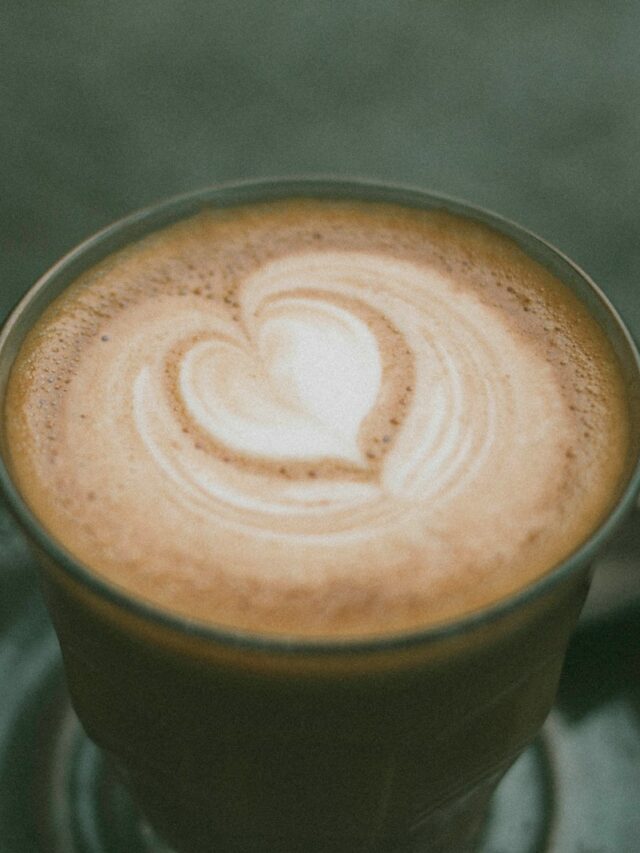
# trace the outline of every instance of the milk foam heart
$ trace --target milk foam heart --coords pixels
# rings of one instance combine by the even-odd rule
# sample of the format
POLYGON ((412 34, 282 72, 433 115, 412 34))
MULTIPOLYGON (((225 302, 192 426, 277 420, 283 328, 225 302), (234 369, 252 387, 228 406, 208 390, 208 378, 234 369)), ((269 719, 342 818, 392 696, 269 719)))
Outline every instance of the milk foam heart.
POLYGON ((595 323, 565 287, 502 236, 462 219, 381 205, 293 201, 195 217, 134 245, 81 278, 50 310, 27 341, 11 383, 8 428, 16 476, 35 510, 54 534, 91 568, 158 606, 195 618, 242 629, 332 636, 404 630, 458 616, 502 597, 545 572, 573 550, 605 512, 623 472, 628 441, 624 392, 615 358, 595 323))
POLYGON ((364 462, 358 443, 360 424, 375 403, 380 383, 381 366, 375 339, 364 323, 338 306, 315 299, 282 299, 264 320, 254 338, 241 344, 218 338, 197 342, 185 355, 180 370, 179 390, 188 413, 214 440, 239 452, 276 459, 311 459, 325 456, 343 458, 356 464, 364 462))
MULTIPOLYGON (((455 294, 454 282, 431 269, 396 260, 350 252, 313 252, 267 263, 245 281, 238 295, 239 321, 232 320, 224 307, 196 311, 181 297, 164 297, 166 304, 156 303, 154 320, 141 315, 136 322, 148 332, 127 355, 117 397, 111 397, 117 412, 132 410, 138 435, 151 456, 181 489, 185 500, 211 496, 237 507, 260 509, 271 514, 266 529, 259 519, 237 519, 243 525, 254 523, 264 536, 272 535, 273 514, 309 511, 319 517, 318 534, 345 528, 346 517, 331 522, 326 516, 336 505, 367 504, 366 524, 387 522, 396 500, 443 500, 448 490, 461 491, 470 480, 506 464, 522 467, 520 443, 523 434, 561 450, 570 441, 550 365, 534 358, 504 330, 504 323, 472 293, 455 294), (407 357, 405 372, 384 370, 390 324, 407 357), (366 419, 381 423, 382 431, 366 437, 362 428, 366 419), (237 464, 262 470, 239 481, 237 464), (400 411, 385 407, 384 399, 397 400, 401 394, 406 402, 400 411), (193 455, 194 437, 207 452, 193 455), (501 363, 509 363, 509 373, 501 376, 501 363), (500 459, 490 456, 499 445, 500 459), (167 374, 176 378, 168 387, 167 374)), ((113 382, 112 367, 99 346, 90 376, 106 370, 103 383, 113 382)), ((112 338, 126 337, 113 319, 112 338)), ((135 313, 133 308, 122 319, 129 326, 135 313)))

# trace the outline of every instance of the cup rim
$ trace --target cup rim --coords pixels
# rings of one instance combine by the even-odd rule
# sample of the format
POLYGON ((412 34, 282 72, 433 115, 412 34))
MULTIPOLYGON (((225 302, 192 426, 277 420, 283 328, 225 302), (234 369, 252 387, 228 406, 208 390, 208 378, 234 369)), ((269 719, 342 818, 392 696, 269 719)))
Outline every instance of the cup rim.
MULTIPOLYGON (((84 239, 46 271, 20 299, 5 320, 0 331, 0 358, 26 310, 41 293, 74 269, 68 284, 84 271, 124 246, 215 203, 224 207, 282 198, 311 197, 387 202, 427 209, 442 209, 482 222, 519 243, 524 240, 550 262, 554 260, 584 284, 601 311, 613 325, 628 353, 629 364, 640 388, 640 355, 631 334, 610 299, 576 263, 550 243, 528 229, 490 210, 445 194, 409 185, 357 177, 317 175, 256 178, 224 182, 167 198, 129 213, 84 239)), ((14 517, 32 540, 72 578, 100 598, 135 617, 172 632, 229 647, 241 647, 268 653, 337 655, 378 652, 421 645, 463 635, 502 619, 558 586, 573 573, 588 565, 631 509, 640 489, 640 446, 618 499, 591 534, 560 562, 510 596, 453 620, 404 631, 378 635, 319 637, 257 632, 197 620, 172 612, 132 595, 73 556, 42 524, 21 495, 10 475, 3 446, 0 455, 0 488, 14 517)), ((7 382, 0 392, 3 405, 7 382)))

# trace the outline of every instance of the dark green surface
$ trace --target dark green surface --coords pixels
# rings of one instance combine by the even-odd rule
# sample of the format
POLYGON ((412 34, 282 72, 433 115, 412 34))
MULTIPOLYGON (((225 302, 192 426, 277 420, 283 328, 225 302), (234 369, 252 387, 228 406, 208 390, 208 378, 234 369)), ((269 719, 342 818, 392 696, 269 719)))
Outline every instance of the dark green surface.
MULTIPOLYGON (((277 2, 273 0, 112 0, 65 0, 55 3, 3 0, 0 9, 0 316, 46 267, 85 236, 129 211, 163 197, 227 179, 307 172, 373 177, 436 189, 497 210, 542 234, 579 262, 613 299, 640 338, 640 3, 569 0, 562 2, 364 0, 277 2)), ((572 794, 561 802, 553 853, 633 853, 640 848, 640 699, 640 616, 637 606, 620 612, 618 598, 638 601, 640 552, 637 522, 601 570, 589 614, 569 656, 558 711, 561 721, 560 783, 572 794)), ((0 851, 30 853, 44 843, 33 798, 38 791, 39 743, 25 732, 42 732, 51 698, 48 667, 60 665, 27 559, 10 523, 0 525, 0 851)), ((499 853, 515 853, 505 838, 499 853)))
POLYGON ((591 0, 524 2, 425 0, 296 0, 138 0, 39 2, 32 0, 3 0, 0 11, 0 263, 3 312, 43 269, 83 237, 127 211, 166 196, 225 179, 309 171, 377 177, 433 188, 497 210, 542 234, 575 258, 611 293, 635 329, 640 332, 638 285, 640 201, 640 3, 591 0))

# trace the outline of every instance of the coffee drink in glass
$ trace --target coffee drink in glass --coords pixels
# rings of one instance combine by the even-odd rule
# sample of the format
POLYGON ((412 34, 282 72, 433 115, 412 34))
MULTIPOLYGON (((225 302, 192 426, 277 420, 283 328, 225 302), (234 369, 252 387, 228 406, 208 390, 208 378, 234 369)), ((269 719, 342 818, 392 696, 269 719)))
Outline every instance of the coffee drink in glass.
POLYGON ((285 181, 231 186, 176 200, 116 225, 67 258, 23 302, 4 332, 5 395, 3 425, 7 493, 42 559, 45 592, 58 633, 75 708, 88 733, 113 757, 151 823, 178 851, 464 850, 474 845, 497 780, 540 727, 553 701, 566 644, 586 593, 592 556, 630 505, 637 485, 638 360, 631 341, 603 296, 563 257, 530 235, 486 213, 421 193, 347 182, 285 181))

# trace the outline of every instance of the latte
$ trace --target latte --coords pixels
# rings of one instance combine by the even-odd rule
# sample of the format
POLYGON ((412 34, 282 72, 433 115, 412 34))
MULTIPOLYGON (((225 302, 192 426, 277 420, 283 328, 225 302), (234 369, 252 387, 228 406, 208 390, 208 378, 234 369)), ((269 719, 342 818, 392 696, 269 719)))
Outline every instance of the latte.
POLYGON ((52 535, 95 573, 162 609, 207 623, 248 631, 320 637, 380 635, 439 624, 499 601, 553 568, 586 539, 619 495, 630 441, 624 387, 613 351, 588 311, 566 287, 510 240, 473 220, 386 204, 300 199, 206 211, 129 246, 83 275, 51 305, 27 337, 13 369, 5 411, 6 433, 14 477, 32 509, 52 535))

